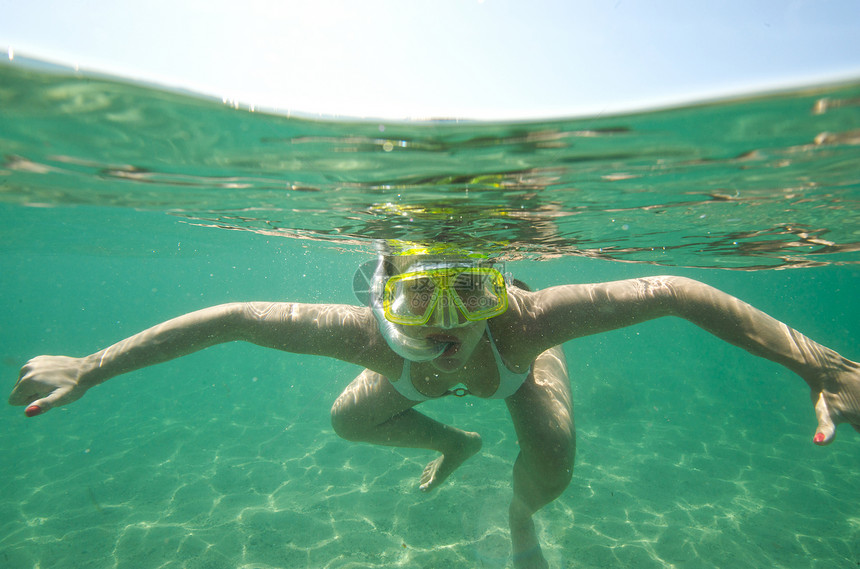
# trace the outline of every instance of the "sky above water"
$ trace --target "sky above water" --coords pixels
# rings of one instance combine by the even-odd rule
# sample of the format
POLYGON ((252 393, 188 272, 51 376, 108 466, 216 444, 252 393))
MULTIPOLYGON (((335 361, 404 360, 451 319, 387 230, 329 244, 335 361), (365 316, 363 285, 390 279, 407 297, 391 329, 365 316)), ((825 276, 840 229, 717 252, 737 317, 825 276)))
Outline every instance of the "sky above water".
POLYGON ((30 0, 26 2, 0 0, 0 49, 12 60, 24 56, 195 91, 251 106, 292 113, 391 118, 456 118, 511 119, 599 114, 849 78, 860 77, 860 3, 855 0, 731 0, 723 2, 692 2, 680 0, 630 1, 397 0, 229 1, 30 0))

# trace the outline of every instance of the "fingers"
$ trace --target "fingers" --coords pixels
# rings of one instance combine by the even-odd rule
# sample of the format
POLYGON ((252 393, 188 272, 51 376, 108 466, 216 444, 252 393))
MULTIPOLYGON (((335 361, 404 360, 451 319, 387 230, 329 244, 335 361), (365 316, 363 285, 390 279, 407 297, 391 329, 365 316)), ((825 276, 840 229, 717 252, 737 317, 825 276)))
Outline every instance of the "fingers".
POLYGON ((21 369, 19 376, 8 399, 8 403, 11 405, 25 405, 35 396, 28 397, 23 392, 25 384, 21 382, 24 378, 26 373, 26 367, 21 369))
POLYGON ((25 415, 28 417, 33 417, 44 413, 56 406, 62 405, 62 400, 71 389, 58 388, 46 397, 32 401, 25 409, 25 415))
POLYGON ((38 358, 33 358, 26 363, 20 370, 18 378, 8 399, 9 405, 20 406, 27 405, 44 393, 33 380, 33 370, 31 364, 38 358))
POLYGON ((21 406, 28 405, 39 397, 39 394, 33 387, 21 382, 20 378, 19 381, 15 386, 8 399, 8 404, 15 406, 21 406))
POLYGON ((16 406, 26 406, 25 415, 31 417, 42 414, 52 408, 66 404, 80 397, 84 391, 79 388, 76 381, 78 370, 74 364, 78 361, 73 358, 50 356, 38 356, 31 359, 21 368, 18 379, 8 399, 9 403, 16 406))
POLYGON ((17 385, 8 398, 8 402, 10 405, 19 406, 27 405, 32 401, 38 398, 38 394, 31 389, 19 389, 17 385))
POLYGON ((28 406, 25 410, 25 415, 28 417, 32 417, 41 414, 44 410, 36 404, 28 406))
POLYGON ((835 436, 836 426, 831 417, 829 408, 825 400, 823 392, 820 392, 815 407, 818 423, 818 428, 814 437, 813 442, 821 447, 829 444, 834 440, 835 436))

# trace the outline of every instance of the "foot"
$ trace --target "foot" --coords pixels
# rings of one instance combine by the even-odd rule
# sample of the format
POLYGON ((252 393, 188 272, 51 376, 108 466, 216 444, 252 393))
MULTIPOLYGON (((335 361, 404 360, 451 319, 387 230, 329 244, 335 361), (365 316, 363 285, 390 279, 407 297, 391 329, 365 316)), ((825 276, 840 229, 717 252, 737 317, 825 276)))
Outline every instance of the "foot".
POLYGON ((514 508, 512 507, 510 519, 514 568, 519 569, 548 569, 549 565, 543 555, 531 516, 518 516, 513 512, 514 508))
POLYGON ((482 446, 482 439, 478 433, 470 432, 465 432, 463 441, 451 450, 444 453, 426 466, 420 478, 419 489, 424 492, 430 491, 444 482, 448 477, 452 473, 469 458, 478 452, 482 446))

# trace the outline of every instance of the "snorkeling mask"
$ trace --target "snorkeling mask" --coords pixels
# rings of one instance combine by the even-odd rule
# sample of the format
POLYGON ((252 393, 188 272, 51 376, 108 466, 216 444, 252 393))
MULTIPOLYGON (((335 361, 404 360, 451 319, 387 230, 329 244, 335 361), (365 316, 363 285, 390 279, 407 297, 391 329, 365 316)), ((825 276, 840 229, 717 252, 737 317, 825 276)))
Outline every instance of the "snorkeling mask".
POLYGON ((504 313, 509 305, 504 276, 495 268, 478 266, 468 263, 432 263, 415 265, 405 272, 390 277, 385 284, 382 293, 382 304, 385 318, 391 322, 404 325, 427 325, 449 328, 464 326, 472 322, 485 320, 504 313))
POLYGON ((470 263, 459 262, 416 264, 403 273, 388 277, 393 271, 381 255, 376 261, 363 264, 356 273, 353 285, 357 298, 371 308, 384 338, 394 352, 410 361, 425 361, 434 359, 445 351, 447 344, 407 335, 397 325, 427 325, 450 328, 463 326, 502 314, 507 308, 508 302, 505 279, 499 271, 491 267, 480 267, 470 263))

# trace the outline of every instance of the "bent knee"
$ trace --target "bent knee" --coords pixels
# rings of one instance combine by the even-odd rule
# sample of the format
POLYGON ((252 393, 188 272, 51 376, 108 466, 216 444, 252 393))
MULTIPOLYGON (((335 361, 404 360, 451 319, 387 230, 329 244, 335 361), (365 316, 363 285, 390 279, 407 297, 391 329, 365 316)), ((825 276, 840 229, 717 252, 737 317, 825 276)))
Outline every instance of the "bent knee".
POLYGON ((334 431, 338 436, 346 440, 353 441, 359 441, 362 439, 361 434, 362 430, 360 418, 350 411, 347 406, 343 405, 341 401, 337 400, 331 408, 331 424, 334 431))
POLYGON ((539 469, 539 473, 537 481, 546 493, 558 496, 567 488, 571 481, 573 472, 573 459, 569 461, 553 461, 549 464, 539 469))
POLYGON ((548 493, 558 495, 566 489, 572 479, 575 455, 575 442, 571 440, 548 446, 543 448, 539 454, 523 453, 520 458, 521 466, 527 470, 534 483, 538 485, 548 493))
POLYGON ((332 407, 330 417, 332 428, 337 435, 346 440, 356 442, 364 442, 374 438, 374 434, 380 424, 386 421, 389 417, 383 414, 374 413, 365 406, 357 405, 350 398, 343 396, 337 399, 332 407))

